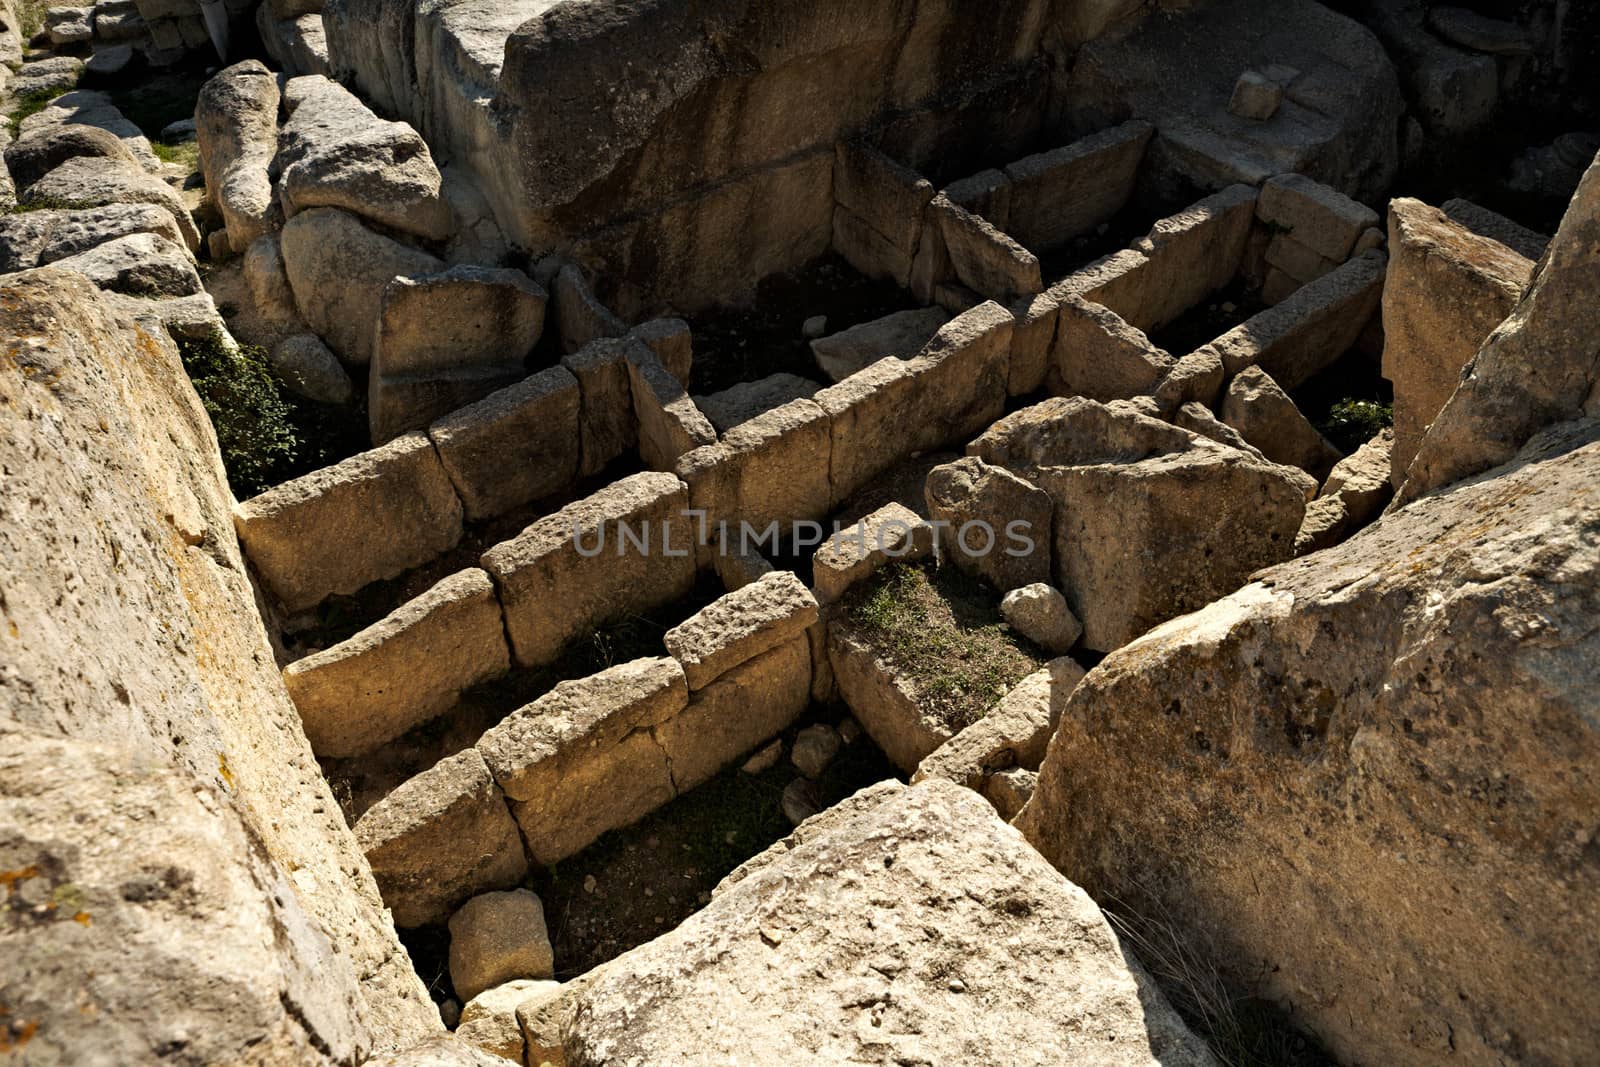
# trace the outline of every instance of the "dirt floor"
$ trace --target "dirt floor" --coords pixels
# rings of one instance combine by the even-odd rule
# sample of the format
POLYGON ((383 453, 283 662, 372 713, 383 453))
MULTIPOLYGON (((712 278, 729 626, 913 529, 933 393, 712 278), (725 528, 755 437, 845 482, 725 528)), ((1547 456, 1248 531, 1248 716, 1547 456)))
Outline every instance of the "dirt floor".
POLYGON ((1153 344, 1179 359, 1218 338, 1265 308, 1257 292, 1242 278, 1237 278, 1226 287, 1212 294, 1171 323, 1151 334, 1150 339, 1153 344))

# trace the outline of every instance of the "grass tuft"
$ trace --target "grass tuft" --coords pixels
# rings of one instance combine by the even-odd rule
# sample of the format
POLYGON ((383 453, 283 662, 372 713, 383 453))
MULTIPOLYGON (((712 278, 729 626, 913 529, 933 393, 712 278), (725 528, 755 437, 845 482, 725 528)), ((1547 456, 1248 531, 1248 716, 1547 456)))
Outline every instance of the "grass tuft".
POLYGON ((20 135, 22 124, 26 119, 45 109, 58 94, 54 90, 42 89, 18 95, 12 102, 13 109, 7 121, 13 139, 20 135))
POLYGON ((1374 401, 1346 398, 1332 405, 1328 418, 1318 429, 1337 447, 1346 454, 1351 454, 1393 424, 1393 405, 1374 401))

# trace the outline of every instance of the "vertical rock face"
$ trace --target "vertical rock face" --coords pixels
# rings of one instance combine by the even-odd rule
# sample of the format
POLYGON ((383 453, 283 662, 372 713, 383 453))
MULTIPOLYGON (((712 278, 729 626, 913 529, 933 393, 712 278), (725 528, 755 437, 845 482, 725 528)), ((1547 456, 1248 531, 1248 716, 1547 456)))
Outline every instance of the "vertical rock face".
POLYGON ((1600 163, 1598 159, 1587 171, 1556 234, 1521 301, 1484 344, 1421 445, 1395 502, 1401 506, 1432 490, 1509 460, 1538 429, 1562 420, 1600 413, 1600 304, 1594 298, 1600 284, 1600 163))
POLYGON ((1290 1007, 1342 1063, 1578 1063, 1600 1042, 1600 878, 1595 816, 1600 809, 1600 552, 1600 421, 1557 426, 1536 438, 1514 463, 1391 515, 1342 545, 1258 574, 1256 583, 1196 613, 1168 623, 1108 657, 1071 695, 1019 828, 1059 869, 1101 900, 1109 893, 1173 924, 1196 951, 1225 963, 1240 982, 1290 1007), (1529 974, 1561 973, 1536 996, 1526 995, 1529 974))
MULTIPOLYGON (((310 1062, 361 1054, 375 1040, 409 1043, 438 1025, 382 907, 374 883, 308 748, 295 710, 285 694, 231 528, 229 495, 214 436, 170 341, 114 316, 106 299, 81 277, 47 269, 7 277, 0 293, 0 572, 7 577, 0 599, 0 719, 23 730, 22 766, 51 746, 96 772, 70 775, 80 802, 21 786, 0 797, 0 870, 39 868, 49 876, 59 911, 77 884, 110 915, 88 944, 63 937, 64 927, 1 947, 0 1002, 34 1004, 43 989, 57 993, 34 1038, 45 1048, 71 1048, 62 1060, 84 1063, 91 1047, 127 1063, 145 1062, 179 1039, 165 1013, 115 1019, 119 983, 136 990, 175 959, 196 988, 279 984, 283 999, 257 992, 201 1001, 186 1039, 215 1052, 211 1062, 310 1062), (233 949, 220 948, 174 912, 169 891, 226 920, 233 949), (118 821, 139 805, 154 806, 165 820, 181 807, 194 808, 194 819, 166 829, 118 821), (129 935, 122 952, 99 955, 118 930, 147 930, 150 941, 129 935), (151 864, 173 866, 182 885, 171 887, 151 864), (107 818, 82 816, 100 805, 107 818)), ((0 941, 17 932, 12 911, 0 941)))

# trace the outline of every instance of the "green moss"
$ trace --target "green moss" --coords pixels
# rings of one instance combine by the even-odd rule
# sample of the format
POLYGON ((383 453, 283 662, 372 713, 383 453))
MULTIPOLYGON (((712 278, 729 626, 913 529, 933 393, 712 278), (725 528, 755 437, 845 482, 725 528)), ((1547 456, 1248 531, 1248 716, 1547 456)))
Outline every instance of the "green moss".
POLYGON ((1346 398, 1332 405, 1328 418, 1318 428, 1337 448, 1349 455, 1393 424, 1393 406, 1379 402, 1346 398))
POLYGON ((158 159, 165 163, 180 165, 192 172, 198 169, 199 154, 197 142, 191 141, 173 145, 158 141, 152 141, 152 148, 158 159))
POLYGON ((8 125, 13 138, 20 136, 22 123, 28 118, 46 108, 53 99, 59 94, 52 90, 44 89, 21 94, 14 98, 11 112, 8 119, 8 125))

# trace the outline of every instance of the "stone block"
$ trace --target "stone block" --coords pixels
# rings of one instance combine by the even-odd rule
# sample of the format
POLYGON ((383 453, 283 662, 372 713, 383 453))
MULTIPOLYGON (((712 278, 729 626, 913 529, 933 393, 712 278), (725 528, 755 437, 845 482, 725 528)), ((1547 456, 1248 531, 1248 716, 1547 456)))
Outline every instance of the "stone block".
POLYGON ((955 274, 962 283, 986 298, 1011 302, 1022 295, 1040 292, 1044 288, 1038 258, 983 217, 959 207, 942 195, 933 201, 932 213, 937 220, 955 274))
POLYGON ((487 573, 471 568, 451 576, 347 640, 290 664, 283 672, 284 683, 294 701, 314 753, 321 757, 348 758, 369 752, 451 708, 463 690, 508 673, 510 664, 499 602, 487 573))
POLYGON ((1363 231, 1381 224, 1377 213, 1335 189, 1298 174, 1284 174, 1272 178, 1262 188, 1256 212, 1260 219, 1290 236, 1302 246, 1332 262, 1343 263, 1349 256, 1363 231))
POLYGON ((831 442, 829 454, 831 491, 830 510, 895 463, 914 447, 905 441, 905 430, 919 418, 913 384, 914 376, 908 362, 895 358, 886 358, 838 384, 819 391, 813 398, 828 416, 831 442))
MULTIPOLYGON (((833 193, 837 206, 862 224, 890 250, 909 261, 917 248, 926 209, 935 194, 932 184, 871 147, 855 142, 843 141, 836 144, 833 193)), ((850 253, 839 246, 838 211, 835 216, 835 248, 850 259, 850 253)))
POLYGON ((739 383, 717 393, 694 397, 695 404, 718 432, 724 433, 765 413, 795 400, 812 397, 822 388, 817 382, 792 374, 780 373, 750 382, 739 383))
POLYGON ((562 492, 576 482, 579 470, 579 386, 573 375, 562 367, 551 367, 433 422, 428 431, 443 465, 459 495, 469 519, 480 520, 505 513, 530 502, 562 492))
POLYGON ((1256 207, 1256 190, 1248 186, 1237 184, 1200 201, 1179 213, 1161 220, 1134 247, 1148 259, 1144 272, 1147 287, 1136 317, 1123 316, 1133 325, 1150 333, 1174 321, 1217 290, 1229 284, 1241 269, 1256 207))
POLYGON ((1002 592, 1051 579, 1051 537, 1053 506, 1049 495, 1034 484, 1005 469, 971 456, 933 469, 926 478, 925 497, 931 520, 949 525, 938 530, 937 542, 941 556, 966 572, 985 579, 1002 592))
POLYGON ((1108 307, 1072 294, 1060 302, 1052 358, 1066 393, 1103 401, 1126 399, 1151 393, 1175 363, 1173 356, 1154 346, 1143 332, 1132 326, 1108 307))
POLYGON ((586 477, 599 473, 610 463, 638 443, 638 427, 633 405, 627 355, 630 343, 625 340, 601 339, 563 358, 562 365, 576 377, 580 390, 580 476, 586 477))
POLYGON ((1026 248, 1037 251, 1049 250, 1095 228, 1118 214, 1129 201, 1153 127, 1143 121, 1132 121, 1082 139, 1067 146, 1021 159, 1004 168, 1010 183, 1010 205, 1005 230, 1026 248))
POLYGON ((330 595, 353 593, 372 582, 391 578, 435 558, 457 545, 462 535, 462 505, 426 433, 410 433, 387 444, 269 490, 238 505, 234 521, 242 546, 271 593, 291 612, 314 607, 330 595))
POLYGON ((1006 390, 1010 396, 1022 396, 1035 392, 1043 387, 1049 372, 1054 351, 1060 301, 1056 294, 1048 292, 1022 296, 1008 308, 1015 322, 1006 390))
POLYGON ((809 641, 804 631, 797 631, 794 636, 746 661, 693 694, 687 708, 655 729, 654 736, 668 761, 676 791, 681 794, 701 784, 787 728, 810 705, 812 681, 809 641))
POLYGON ((1300 468, 1322 481, 1343 457, 1303 415, 1290 397, 1259 366, 1242 370, 1229 384, 1220 409, 1221 420, 1235 429, 1270 461, 1300 468))
POLYGON ((666 633, 663 640, 669 653, 682 665, 690 691, 698 691, 742 663, 801 633, 817 620, 818 601, 791 571, 775 571, 722 597, 666 633))
POLYGON ((877 657, 870 645, 845 627, 834 623, 828 627, 827 642, 829 660, 839 695, 867 733, 890 760, 907 774, 954 735, 948 725, 933 713, 924 710, 912 685, 877 657))
POLYGON ((967 727, 921 762, 912 777, 913 784, 931 778, 944 778, 981 793, 987 780, 996 773, 1015 766, 1037 772, 1067 700, 1087 672, 1069 657, 1060 657, 1018 683, 977 722, 967 727))
POLYGON ((811 399, 797 399, 732 428, 719 444, 690 453, 679 462, 678 473, 688 484, 694 509, 706 511, 710 524, 746 522, 760 532, 773 522, 781 527, 794 521, 819 519, 830 510, 831 421, 828 412, 811 399))
POLYGON ((667 370, 642 341, 628 346, 626 355, 633 411, 637 421, 640 456, 647 468, 659 471, 671 471, 681 456, 699 447, 717 442, 717 432, 685 390, 683 384, 667 370))
POLYGON ((527 889, 480 893, 455 912, 447 922, 450 934, 449 965, 453 990, 460 1000, 475 1001, 485 991, 516 979, 549 979, 553 977, 553 953, 540 897, 527 889))
POLYGON ((527 872, 528 864, 521 837, 503 796, 478 751, 470 749, 440 762, 400 786, 366 812, 353 829, 396 925, 405 928, 443 922, 460 903, 478 892, 515 887, 527 872))
POLYGON ((839 600, 852 585, 868 577, 890 561, 909 562, 929 557, 933 551, 933 529, 914 512, 899 503, 890 503, 837 532, 813 554, 813 586, 818 602, 828 604, 839 600))
POLYGON ((682 712, 689 696, 681 667, 672 658, 637 659, 583 679, 563 682, 482 735, 476 749, 509 799, 534 861, 549 865, 576 853, 610 830, 628 825, 674 798, 673 770, 653 732, 682 712))
POLYGON ((606 623, 665 604, 687 594, 695 578, 695 542, 687 489, 674 475, 654 472, 632 475, 531 524, 520 535, 487 551, 481 563, 497 582, 515 659, 525 668, 552 662, 569 641, 606 623))
POLYGON ((830 381, 836 383, 888 356, 909 359, 918 354, 938 330, 952 317, 941 308, 923 308, 898 312, 854 326, 811 342, 811 349, 818 366, 830 381))
POLYGON ((685 388, 689 385, 693 359, 692 338, 691 328, 687 322, 678 318, 659 318, 640 324, 631 331, 629 335, 647 345, 662 364, 685 388))
POLYGON ((956 317, 939 329, 920 354, 908 364, 917 417, 911 425, 899 427, 904 443, 901 455, 962 442, 983 430, 1003 413, 1006 401, 1014 321, 1009 310, 990 300, 956 317))
POLYGON ((1070 294, 1108 308, 1134 326, 1149 321, 1145 310, 1148 301, 1147 290, 1157 283, 1145 254, 1131 247, 1103 257, 1070 274, 1049 291, 1063 303, 1070 294))
POLYGON ((1229 112, 1239 117, 1255 121, 1266 121, 1276 114, 1285 96, 1282 85, 1263 74, 1253 71, 1245 71, 1237 80, 1229 104, 1229 112))
POLYGON ((569 264, 561 268, 553 283, 553 290, 556 320, 563 351, 569 354, 576 353, 597 340, 620 337, 628 331, 626 324, 598 300, 582 273, 576 266, 569 264))
POLYGON ((997 230, 1004 230, 1008 227, 1010 199, 1010 180, 1002 170, 989 169, 949 184, 941 193, 943 200, 981 218, 997 230))

